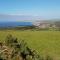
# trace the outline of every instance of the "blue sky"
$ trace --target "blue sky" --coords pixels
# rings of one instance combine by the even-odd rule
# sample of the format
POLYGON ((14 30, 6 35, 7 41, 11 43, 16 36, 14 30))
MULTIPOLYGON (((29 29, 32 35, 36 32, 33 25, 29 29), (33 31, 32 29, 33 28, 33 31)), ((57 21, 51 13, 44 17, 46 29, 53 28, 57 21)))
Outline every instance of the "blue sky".
POLYGON ((14 15, 25 15, 34 16, 38 16, 42 18, 43 20, 43 18, 46 19, 53 19, 57 18, 60 19, 60 0, 0 0, 0 14, 14 15))

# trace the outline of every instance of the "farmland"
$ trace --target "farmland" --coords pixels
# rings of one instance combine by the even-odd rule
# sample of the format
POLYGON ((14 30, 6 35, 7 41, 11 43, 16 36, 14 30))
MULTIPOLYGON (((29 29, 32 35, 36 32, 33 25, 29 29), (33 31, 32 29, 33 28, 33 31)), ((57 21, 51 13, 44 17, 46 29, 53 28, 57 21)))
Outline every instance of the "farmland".
POLYGON ((27 30, 23 31, 17 30, 2 30, 4 31, 0 31, 0 41, 4 41, 5 39, 8 34, 12 34, 14 36, 18 38, 18 41, 23 40, 25 40, 27 42, 28 46, 34 49, 40 54, 44 56, 46 55, 50 55, 57 60, 60 60, 60 31, 35 31, 27 30))

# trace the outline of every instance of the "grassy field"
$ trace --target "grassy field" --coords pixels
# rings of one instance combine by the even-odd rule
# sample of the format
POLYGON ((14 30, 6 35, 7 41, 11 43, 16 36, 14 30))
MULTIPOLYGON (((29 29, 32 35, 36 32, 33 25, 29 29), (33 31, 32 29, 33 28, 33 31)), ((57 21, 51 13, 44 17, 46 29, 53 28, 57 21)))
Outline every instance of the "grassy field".
POLYGON ((49 55, 54 56, 52 57, 56 59, 54 60, 60 60, 60 31, 27 31, 26 29, 26 31, 12 30, 2 30, 4 31, 0 31, 0 40, 2 41, 6 40, 5 39, 8 34, 12 34, 12 35, 17 37, 20 42, 21 39, 26 41, 29 47, 30 47, 36 50, 37 52, 38 50, 38 53, 44 56, 47 55, 49 55))

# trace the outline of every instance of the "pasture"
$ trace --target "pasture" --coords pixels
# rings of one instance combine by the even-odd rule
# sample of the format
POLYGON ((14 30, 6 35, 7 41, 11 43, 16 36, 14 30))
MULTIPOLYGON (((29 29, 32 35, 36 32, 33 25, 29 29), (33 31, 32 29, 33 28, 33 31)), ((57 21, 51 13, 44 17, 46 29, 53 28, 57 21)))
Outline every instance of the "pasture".
POLYGON ((60 60, 60 31, 35 31, 27 30, 23 31, 15 30, 2 30, 4 31, 0 31, 0 41, 4 41, 5 39, 8 34, 12 34, 13 36, 17 37, 19 41, 21 40, 25 40, 27 42, 28 46, 34 49, 40 54, 43 56, 47 55, 51 55, 54 59, 55 57, 55 60, 60 60))

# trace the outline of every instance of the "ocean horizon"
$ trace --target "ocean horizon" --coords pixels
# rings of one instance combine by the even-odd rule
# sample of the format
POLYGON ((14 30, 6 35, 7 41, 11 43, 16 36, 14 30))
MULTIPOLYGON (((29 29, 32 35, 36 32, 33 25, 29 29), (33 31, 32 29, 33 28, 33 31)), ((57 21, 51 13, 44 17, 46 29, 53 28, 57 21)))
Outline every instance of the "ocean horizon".
POLYGON ((12 27, 23 26, 32 26, 32 22, 12 22, 14 21, 10 22, 4 21, 6 22, 2 21, 4 22, 0 22, 0 27, 12 27))

